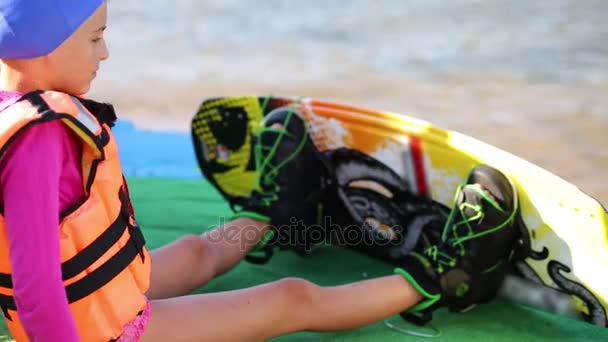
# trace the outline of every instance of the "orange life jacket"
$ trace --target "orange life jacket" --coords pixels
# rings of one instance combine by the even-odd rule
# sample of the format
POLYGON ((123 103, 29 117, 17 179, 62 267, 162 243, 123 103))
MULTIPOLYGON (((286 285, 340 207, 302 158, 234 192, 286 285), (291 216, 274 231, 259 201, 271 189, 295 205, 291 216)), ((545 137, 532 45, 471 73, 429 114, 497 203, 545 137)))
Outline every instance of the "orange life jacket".
MULTIPOLYGON (((62 213, 58 229, 62 264, 62 274, 69 305, 82 341, 108 341, 119 337, 125 324, 134 319, 146 306, 144 294, 148 289, 150 276, 150 260, 142 233, 135 222, 126 184, 122 175, 116 143, 110 128, 115 118, 112 106, 88 100, 78 99, 62 93, 37 91, 26 95, 16 103, 0 113, 0 160, 16 137, 34 125, 51 120, 60 120, 74 131, 83 140, 82 168, 85 197, 71 209, 62 213)), ((18 341, 29 340, 19 320, 18 299, 13 297, 9 248, 3 208, 0 208, 0 307, 11 335, 18 341)))

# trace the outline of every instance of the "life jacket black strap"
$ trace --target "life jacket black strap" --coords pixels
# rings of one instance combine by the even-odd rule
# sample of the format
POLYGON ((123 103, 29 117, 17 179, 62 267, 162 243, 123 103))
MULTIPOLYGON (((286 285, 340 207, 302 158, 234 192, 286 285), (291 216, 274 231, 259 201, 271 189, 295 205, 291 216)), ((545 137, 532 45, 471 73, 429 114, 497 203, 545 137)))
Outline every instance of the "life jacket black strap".
POLYGON ((16 311, 16 304, 15 306, 14 297, 1 294, 0 295, 0 308, 2 311, 4 315, 7 320, 12 321, 12 318, 8 310, 11 310, 16 311))
POLYGON ((121 190, 120 195, 121 199, 121 211, 109 228, 104 231, 98 238, 73 257, 62 264, 62 276, 63 280, 69 279, 79 274, 91 265, 110 249, 119 239, 122 235, 128 224, 128 217, 125 217, 125 208, 127 204, 123 197, 126 197, 121 190))
POLYGON ((142 254, 143 249, 142 247, 145 243, 141 229, 128 227, 131 236, 126 245, 122 247, 119 251, 106 262, 85 277, 71 284, 66 287, 66 292, 69 304, 75 302, 87 296, 108 283, 127 267, 138 255, 142 254))
MULTIPOLYGON (((121 202, 121 210, 113 223, 96 240, 75 256, 62 264, 62 277, 64 281, 77 275, 89 267, 112 247, 116 244, 126 229, 129 233, 130 237, 126 244, 114 255, 103 264, 88 275, 66 287, 68 302, 72 303, 87 296, 108 283, 113 279, 132 262, 138 254, 144 263, 144 253, 145 239, 139 227, 131 222, 130 217, 129 202, 127 196, 121 189, 119 195, 121 202)), ((13 297, 0 294, 0 308, 7 319, 11 320, 8 310, 16 311, 16 306, 13 297)), ((0 287, 11 289, 13 286, 10 274, 0 273, 0 287)))

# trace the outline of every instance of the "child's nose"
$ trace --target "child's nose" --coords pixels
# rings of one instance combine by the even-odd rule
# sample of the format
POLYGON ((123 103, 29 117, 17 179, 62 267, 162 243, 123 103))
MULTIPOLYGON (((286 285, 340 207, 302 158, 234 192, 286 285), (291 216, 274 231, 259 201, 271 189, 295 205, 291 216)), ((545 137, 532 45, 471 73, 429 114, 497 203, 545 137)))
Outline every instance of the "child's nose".
POLYGON ((102 61, 107 60, 109 57, 109 51, 106 43, 104 39, 102 45, 101 50, 102 48, 100 59, 102 61))

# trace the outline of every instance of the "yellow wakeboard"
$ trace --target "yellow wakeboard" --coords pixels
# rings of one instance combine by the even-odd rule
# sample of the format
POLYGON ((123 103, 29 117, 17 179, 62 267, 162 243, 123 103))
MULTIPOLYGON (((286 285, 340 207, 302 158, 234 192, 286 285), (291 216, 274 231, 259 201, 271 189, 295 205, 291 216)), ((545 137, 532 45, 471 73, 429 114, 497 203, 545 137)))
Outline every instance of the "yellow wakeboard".
POLYGON ((515 264, 517 279, 512 277, 501 293, 507 297, 535 306, 582 319, 601 326, 607 326, 608 284, 603 278, 608 265, 608 214, 598 202, 561 178, 514 155, 468 136, 435 126, 428 122, 404 115, 307 98, 249 96, 214 98, 203 101, 192 121, 192 136, 198 160, 205 177, 217 187, 227 199, 248 195, 254 189, 257 175, 252 148, 253 138, 261 126, 262 118, 276 107, 291 106, 305 117, 313 142, 322 151, 345 147, 358 150, 373 157, 387 165, 400 176, 416 194, 430 198, 448 207, 453 205, 453 196, 459 184, 463 183, 471 168, 481 163, 497 168, 515 181, 520 202, 521 218, 519 224, 529 232, 523 241, 526 252, 526 259, 515 264))

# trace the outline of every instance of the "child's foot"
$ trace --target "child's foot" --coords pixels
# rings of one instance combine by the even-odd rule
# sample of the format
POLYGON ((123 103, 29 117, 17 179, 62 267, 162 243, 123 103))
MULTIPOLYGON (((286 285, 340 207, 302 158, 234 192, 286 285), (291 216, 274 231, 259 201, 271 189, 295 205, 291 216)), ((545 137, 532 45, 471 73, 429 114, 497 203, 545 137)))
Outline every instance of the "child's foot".
POLYGON ((515 187, 502 173, 486 165, 480 165, 472 170, 465 185, 458 189, 454 206, 442 231, 428 232, 421 243, 423 247, 419 252, 412 252, 395 272, 404 276, 426 299, 407 313, 423 312, 429 315, 438 304, 446 306, 452 311, 464 311, 477 304, 494 298, 506 273, 509 258, 515 246, 518 231, 514 224, 518 205, 515 187))
POLYGON ((306 254, 310 252, 312 242, 307 229, 319 223, 322 175, 323 166, 320 160, 320 154, 312 142, 304 122, 293 108, 286 107, 275 110, 267 115, 264 121, 264 128, 257 137, 255 148, 256 165, 259 173, 259 189, 253 192, 246 206, 235 216, 250 217, 267 221, 273 226, 272 233, 257 248, 265 251, 266 255, 260 259, 249 257, 249 261, 265 262, 270 258, 271 245, 292 248, 302 254, 306 254))

